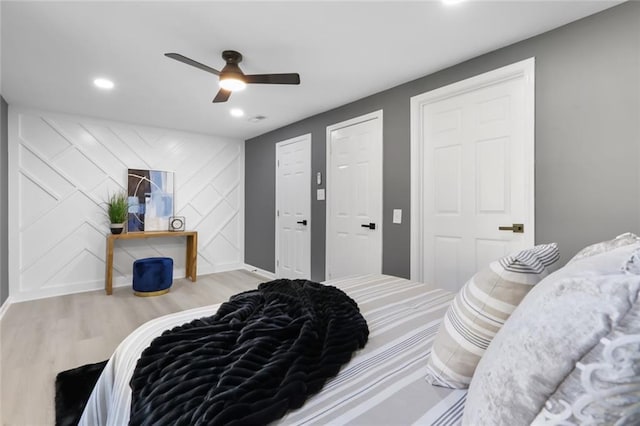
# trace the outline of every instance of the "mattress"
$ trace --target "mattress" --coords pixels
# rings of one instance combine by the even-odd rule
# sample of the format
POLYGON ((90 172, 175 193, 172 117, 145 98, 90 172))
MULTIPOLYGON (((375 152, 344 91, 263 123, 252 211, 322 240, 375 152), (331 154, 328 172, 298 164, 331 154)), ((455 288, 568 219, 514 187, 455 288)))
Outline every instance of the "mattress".
MULTIPOLYGON (((379 275, 367 275, 328 281, 324 283, 340 288, 357 302, 370 330, 369 341, 341 370, 339 374, 327 382, 321 392, 309 398, 302 408, 290 412, 277 423, 286 425, 338 424, 386 425, 395 424, 454 425, 460 423, 467 391, 434 387, 425 381, 427 357, 441 321, 455 294, 429 285, 391 276, 379 275)), ((129 418, 131 394, 129 382, 141 352, 163 331, 201 317, 214 315, 219 305, 211 305, 160 317, 139 327, 120 344, 107 364, 92 393, 79 425, 126 425, 129 418)))

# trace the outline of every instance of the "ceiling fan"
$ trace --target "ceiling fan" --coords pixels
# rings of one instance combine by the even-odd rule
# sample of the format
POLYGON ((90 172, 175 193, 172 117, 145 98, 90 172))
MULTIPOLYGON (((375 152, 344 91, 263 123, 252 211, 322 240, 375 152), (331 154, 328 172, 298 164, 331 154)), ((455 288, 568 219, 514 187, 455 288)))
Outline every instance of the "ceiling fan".
POLYGON ((248 75, 243 73, 238 65, 242 60, 242 56, 239 52, 231 50, 226 50, 222 52, 222 57, 227 64, 220 71, 203 64, 177 53, 165 53, 165 56, 208 72, 219 76, 219 81, 220 89, 213 100, 214 103, 227 101, 233 91, 245 89, 246 84, 291 84, 295 85, 300 84, 300 79, 299 74, 295 73, 275 74, 258 74, 248 75))

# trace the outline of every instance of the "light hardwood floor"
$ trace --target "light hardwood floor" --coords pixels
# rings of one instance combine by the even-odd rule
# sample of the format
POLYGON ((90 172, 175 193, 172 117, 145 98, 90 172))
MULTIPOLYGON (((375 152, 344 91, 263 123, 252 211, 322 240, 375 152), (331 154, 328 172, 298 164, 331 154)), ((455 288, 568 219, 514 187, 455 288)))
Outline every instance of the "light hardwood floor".
POLYGON ((0 417, 3 425, 51 425, 55 424, 54 403, 54 380, 58 372, 85 364, 107 360, 122 339, 144 322, 163 315, 187 309, 226 301, 231 295, 254 288, 266 278, 241 270, 199 276, 196 283, 183 279, 175 280, 170 292, 166 295, 155 297, 135 297, 130 287, 115 288, 112 296, 106 296, 103 290, 12 304, 0 323, 0 380, 1 384, 0 417))

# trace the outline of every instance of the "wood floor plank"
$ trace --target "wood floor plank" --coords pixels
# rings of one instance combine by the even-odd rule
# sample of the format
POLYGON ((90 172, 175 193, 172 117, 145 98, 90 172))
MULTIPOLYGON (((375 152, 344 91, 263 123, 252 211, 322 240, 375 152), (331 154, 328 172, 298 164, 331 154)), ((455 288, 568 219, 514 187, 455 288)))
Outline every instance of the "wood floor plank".
POLYGON ((162 296, 145 298, 133 295, 132 289, 125 287, 115 288, 112 296, 106 296, 103 290, 12 304, 0 322, 0 424, 13 426, 50 425, 55 424, 54 401, 54 377, 61 371, 89 363, 98 362, 108 358, 123 339, 139 326, 153 318, 191 308, 224 302, 234 294, 256 288, 259 283, 268 280, 245 270, 239 270, 199 276, 196 284, 186 279, 175 280, 170 292, 162 296))

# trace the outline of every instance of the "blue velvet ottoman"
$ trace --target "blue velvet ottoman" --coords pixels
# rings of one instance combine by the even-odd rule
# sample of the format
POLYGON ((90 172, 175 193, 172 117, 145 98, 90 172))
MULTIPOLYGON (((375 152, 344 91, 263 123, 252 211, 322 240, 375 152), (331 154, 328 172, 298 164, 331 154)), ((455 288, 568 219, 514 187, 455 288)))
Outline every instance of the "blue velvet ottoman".
POLYGON ((172 284, 173 268, 173 259, 165 257, 155 257, 151 258, 146 258, 135 260, 133 264, 133 286, 134 294, 138 296, 155 296, 164 294, 168 292, 172 284))

